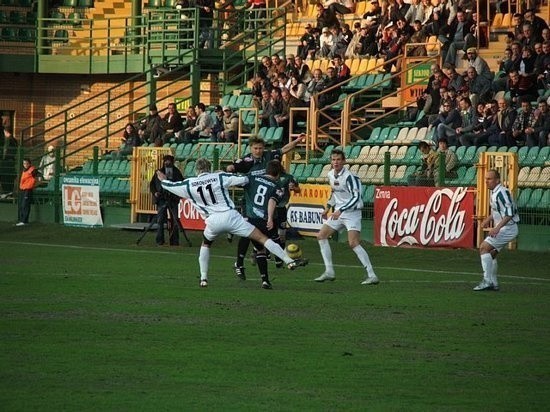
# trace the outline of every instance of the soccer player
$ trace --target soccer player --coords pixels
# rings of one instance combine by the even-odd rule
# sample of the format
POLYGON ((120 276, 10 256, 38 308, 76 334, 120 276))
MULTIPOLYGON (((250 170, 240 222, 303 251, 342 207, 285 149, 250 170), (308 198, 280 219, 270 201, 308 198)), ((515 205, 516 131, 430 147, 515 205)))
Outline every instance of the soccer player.
MULTIPOLYGON (((279 185, 278 179, 282 171, 282 166, 278 160, 272 160, 267 165, 265 174, 261 175, 253 175, 249 176, 249 182, 244 186, 245 208, 245 213, 249 222, 264 234, 274 241, 277 236, 277 228, 275 224, 275 210, 283 195, 283 191, 279 185)), ((256 254, 255 258, 260 274, 262 281, 262 288, 267 289, 272 289, 268 274, 268 267, 266 251, 263 245, 253 240, 252 240, 256 254)), ((246 249, 243 254, 239 252, 236 263, 237 267, 242 267, 246 249)))
POLYGON ((498 265, 497 262, 497 256, 501 249, 518 236, 518 228, 519 216, 517 211, 517 207, 509 189, 505 187, 501 184, 499 171, 492 169, 487 172, 485 177, 486 183, 491 192, 490 199, 490 211, 489 215, 482 223, 482 227, 489 228, 492 222, 493 226, 488 235, 481 244, 479 250, 482 268, 483 268, 483 279, 480 284, 473 288, 474 291, 499 291, 499 286, 497 276, 498 265))
POLYGON ((301 259, 294 260, 290 258, 282 248, 247 221, 235 210, 235 206, 230 196, 229 187, 234 186, 243 186, 249 182, 249 178, 245 176, 237 176, 222 172, 211 172, 211 164, 207 159, 201 158, 196 161, 195 168, 198 177, 188 178, 178 182, 170 182, 161 171, 157 171, 157 176, 161 182, 163 188, 183 198, 189 199, 205 219, 206 226, 203 232, 203 242, 201 246, 199 257, 200 277, 200 287, 208 287, 208 271, 210 251, 210 247, 216 237, 223 233, 230 233, 249 238, 259 243, 284 261, 288 268, 292 270, 299 266, 305 266, 308 262, 301 259))
MULTIPOLYGON (((267 163, 272 160, 280 160, 283 155, 293 150, 297 145, 305 140, 305 134, 303 134, 280 149, 265 151, 265 140, 255 137, 251 138, 249 142, 250 152, 237 160, 226 168, 227 172, 247 173, 251 175, 261 175, 265 174, 267 163)), ((234 266, 236 276, 243 280, 246 279, 245 269, 242 263, 239 266, 238 262, 244 262, 239 258, 246 256, 250 240, 242 237, 239 241, 237 252, 237 261, 234 266)), ((230 234, 228 240, 232 239, 230 234)))
POLYGON ((345 161, 344 151, 335 148, 331 153, 331 169, 328 174, 329 183, 332 190, 331 196, 322 216, 325 218, 332 207, 334 212, 323 225, 317 236, 325 267, 325 272, 314 280, 318 282, 331 281, 335 280, 335 273, 332 258, 332 253, 328 239, 331 235, 345 227, 348 232, 348 244, 356 254, 366 271, 366 277, 362 285, 378 285, 379 280, 374 271, 366 250, 360 245, 361 213, 363 207, 361 182, 359 178, 344 167, 345 161))

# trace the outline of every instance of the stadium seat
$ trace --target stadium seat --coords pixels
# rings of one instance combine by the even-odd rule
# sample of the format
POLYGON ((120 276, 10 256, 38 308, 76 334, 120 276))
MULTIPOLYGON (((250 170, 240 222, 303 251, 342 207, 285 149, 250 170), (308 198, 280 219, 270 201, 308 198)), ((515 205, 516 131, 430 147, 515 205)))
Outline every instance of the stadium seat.
POLYGON ((363 146, 356 160, 359 163, 365 163, 368 156, 370 150, 370 146, 363 146))
POLYGON ((363 190, 362 198, 364 203, 371 204, 375 203, 374 202, 374 198, 375 186, 373 185, 367 185, 363 190))
POLYGON ((525 164, 525 163, 529 149, 528 147, 524 146, 520 148, 519 148, 517 152, 518 158, 518 163, 520 166, 524 166, 525 164))
POLYGON ((406 153, 404 158, 403 159, 403 163, 407 165, 415 165, 420 163, 420 155, 417 146, 409 146, 406 153))
POLYGON ((321 157, 317 158, 311 158, 310 161, 312 163, 319 163, 324 164, 328 162, 330 162, 330 154, 333 149, 334 149, 334 145, 327 145, 321 157))
POLYGON ((529 148, 528 152, 526 155, 525 161, 525 165, 529 166, 533 166, 537 163, 537 159, 539 154, 539 148, 538 146, 534 146, 530 148, 529 148))
POLYGON ((530 187, 535 187, 539 184, 538 183, 541 173, 541 167, 537 166, 535 167, 531 167, 529 171, 529 173, 526 180, 526 185, 530 187))
POLYGON ((518 208, 521 209, 526 207, 530 198, 532 190, 531 188, 522 188, 518 189, 518 195, 516 201, 518 208))
POLYGON ((550 166, 546 166, 548 167, 540 167, 540 174, 538 179, 535 183, 534 185, 538 187, 550 187, 550 166))
POLYGON ((388 139, 384 142, 387 144, 391 144, 395 143, 398 144, 403 143, 407 140, 407 136, 409 131, 409 127, 402 127, 404 128, 400 128, 397 135, 393 141, 388 139))
POLYGON ((364 180, 362 180, 366 183, 368 183, 372 184, 375 176, 379 167, 378 165, 370 165, 365 174, 364 180))
POLYGON ((530 168, 528 167, 523 167, 519 170, 518 177, 518 186, 527 186, 527 179, 529 175, 530 168))
POLYGON ((546 146, 540 149, 537 157, 534 161, 533 164, 537 166, 542 166, 547 165, 550 161, 550 146, 546 146))
POLYGON ((307 177, 306 182, 311 183, 315 183, 320 176, 323 169, 324 165, 320 164, 314 164, 311 172, 309 176, 307 177))
MULTIPOLYGON (((534 209, 541 208, 541 202, 544 193, 543 189, 539 188, 533 190, 526 206, 526 208, 530 209, 534 209)), ((542 207, 547 208, 549 204, 547 204, 543 206, 542 207)))

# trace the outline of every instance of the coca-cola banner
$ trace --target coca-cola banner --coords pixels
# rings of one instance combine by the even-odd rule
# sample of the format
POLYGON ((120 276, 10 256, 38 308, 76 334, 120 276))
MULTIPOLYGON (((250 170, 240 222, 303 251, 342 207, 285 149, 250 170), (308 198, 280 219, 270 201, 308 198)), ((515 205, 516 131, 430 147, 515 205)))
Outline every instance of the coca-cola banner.
POLYGON ((466 187, 447 187, 443 188, 429 187, 406 187, 382 186, 375 189, 374 204, 375 244, 385 246, 399 246, 404 245, 422 247, 457 247, 470 248, 474 246, 474 192, 466 187))

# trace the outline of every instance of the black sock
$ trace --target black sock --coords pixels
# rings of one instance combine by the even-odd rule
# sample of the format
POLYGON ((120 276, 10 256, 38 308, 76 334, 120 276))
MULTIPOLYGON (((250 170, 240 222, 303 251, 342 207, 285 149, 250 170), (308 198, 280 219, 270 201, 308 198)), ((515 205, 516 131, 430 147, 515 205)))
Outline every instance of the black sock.
POLYGON ((250 239, 249 239, 245 237, 242 237, 239 239, 236 264, 240 267, 244 266, 244 259, 246 255, 250 243, 250 239))
POLYGON ((257 266, 261 276, 262 281, 266 281, 269 282, 268 271, 268 265, 266 256, 265 251, 258 251, 256 257, 257 266))

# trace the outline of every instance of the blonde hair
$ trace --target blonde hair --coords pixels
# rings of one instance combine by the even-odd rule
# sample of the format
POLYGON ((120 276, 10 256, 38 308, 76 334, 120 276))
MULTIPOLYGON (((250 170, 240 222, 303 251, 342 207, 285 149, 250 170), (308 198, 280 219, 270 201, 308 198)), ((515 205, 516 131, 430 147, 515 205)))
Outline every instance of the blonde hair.
POLYGON ((200 158, 196 161, 195 166, 195 170, 197 174, 206 173, 212 172, 211 171, 211 163, 208 159, 204 158, 200 158))

